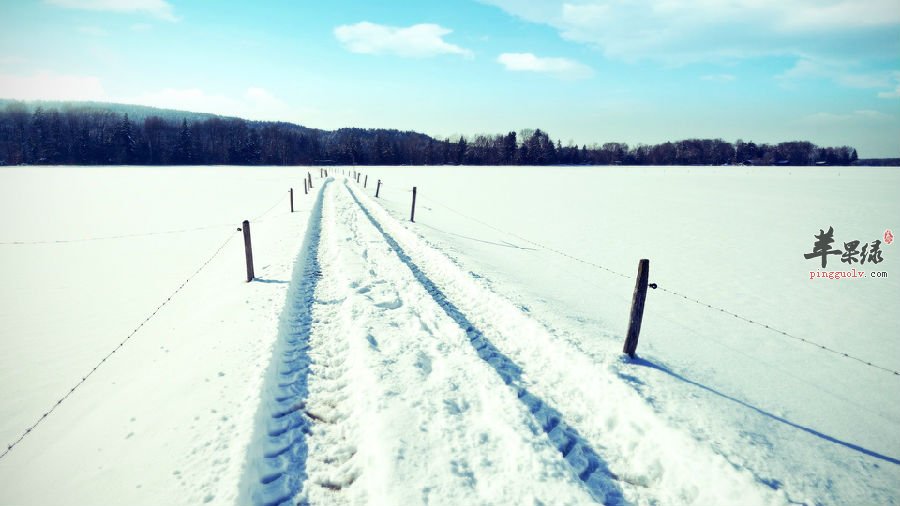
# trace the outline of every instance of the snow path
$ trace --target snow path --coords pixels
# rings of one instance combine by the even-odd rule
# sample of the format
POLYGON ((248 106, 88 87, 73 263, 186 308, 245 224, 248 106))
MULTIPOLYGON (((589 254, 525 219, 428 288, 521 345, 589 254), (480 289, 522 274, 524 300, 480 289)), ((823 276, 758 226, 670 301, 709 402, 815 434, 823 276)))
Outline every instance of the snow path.
POLYGON ((671 426, 609 365, 599 365, 457 266, 441 252, 431 247, 343 178, 327 180, 314 206, 285 309, 264 403, 257 418, 257 443, 251 445, 242 493, 254 504, 647 504, 783 504, 791 501, 778 487, 778 477, 759 476, 671 426))
POLYGON ((555 337, 516 307, 478 283, 472 276, 462 271, 445 255, 427 245, 390 216, 361 192, 353 191, 354 197, 371 221, 433 298, 468 334, 479 354, 513 388, 594 495, 605 502, 617 502, 613 486, 620 486, 625 501, 643 504, 780 504, 789 500, 777 487, 777 480, 757 476, 669 426, 611 370, 599 368, 581 353, 555 337), (580 451, 572 451, 572 440, 580 451), (604 491, 613 495, 603 497, 604 491))
MULTIPOLYGON (((593 478, 590 493, 551 443, 528 409, 469 345, 468 333, 431 296, 341 185, 327 184, 312 216, 305 248, 295 269, 295 289, 286 308, 273 380, 260 420, 265 428, 262 444, 251 447, 249 475, 252 501, 257 504, 585 504, 606 488, 615 504, 621 495, 601 477, 593 478)), ((587 464, 581 473, 588 478, 600 467, 587 464)))

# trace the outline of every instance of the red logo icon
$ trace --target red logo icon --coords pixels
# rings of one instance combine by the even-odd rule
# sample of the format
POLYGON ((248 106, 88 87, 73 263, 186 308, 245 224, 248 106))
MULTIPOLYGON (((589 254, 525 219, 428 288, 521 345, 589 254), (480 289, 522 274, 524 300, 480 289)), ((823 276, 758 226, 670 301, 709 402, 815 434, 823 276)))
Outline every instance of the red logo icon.
POLYGON ((893 241, 894 237, 890 229, 887 229, 884 233, 884 240, 885 244, 891 244, 893 241))

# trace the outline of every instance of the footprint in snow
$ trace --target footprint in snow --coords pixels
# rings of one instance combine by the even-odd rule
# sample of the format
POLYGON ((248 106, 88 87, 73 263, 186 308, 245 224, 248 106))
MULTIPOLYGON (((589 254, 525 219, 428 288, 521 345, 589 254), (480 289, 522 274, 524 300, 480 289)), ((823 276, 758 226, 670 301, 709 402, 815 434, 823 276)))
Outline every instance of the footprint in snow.
POLYGON ((416 358, 414 365, 423 372, 423 376, 428 376, 432 371, 432 363, 431 359, 422 352, 418 352, 416 358))
POLYGON ((394 298, 393 300, 383 302, 375 303, 375 306, 384 309, 398 309, 403 305, 402 301, 398 298, 394 298))

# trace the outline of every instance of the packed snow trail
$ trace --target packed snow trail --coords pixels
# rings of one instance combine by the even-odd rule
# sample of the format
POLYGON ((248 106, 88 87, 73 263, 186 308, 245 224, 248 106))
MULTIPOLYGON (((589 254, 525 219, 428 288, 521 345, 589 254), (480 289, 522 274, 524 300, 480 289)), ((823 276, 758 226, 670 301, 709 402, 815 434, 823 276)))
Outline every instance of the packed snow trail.
POLYGON ((257 504, 779 504, 787 499, 767 482, 668 426, 614 372, 602 369, 455 266, 446 256, 424 243, 361 192, 329 180, 321 190, 297 265, 272 366, 266 400, 260 410, 258 443, 251 447, 244 492, 257 504))
POLYGON ((261 443, 250 448, 250 502, 257 504, 583 504, 595 501, 546 437, 526 407, 469 345, 467 335, 431 298, 361 211, 343 186, 328 183, 322 191, 320 223, 310 225, 310 238, 296 268, 296 287, 289 300, 268 398, 259 419, 265 428, 261 443))

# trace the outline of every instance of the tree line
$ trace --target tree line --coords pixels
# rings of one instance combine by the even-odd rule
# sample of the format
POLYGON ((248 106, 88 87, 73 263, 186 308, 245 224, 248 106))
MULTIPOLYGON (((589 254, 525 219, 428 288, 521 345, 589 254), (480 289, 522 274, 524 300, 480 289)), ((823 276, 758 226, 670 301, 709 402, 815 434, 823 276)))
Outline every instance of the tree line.
POLYGON ((128 106, 107 107, 92 105, 54 107, 34 106, 19 102, 8 102, 0 112, 0 165, 40 164, 109 165, 308 165, 435 165, 454 164, 477 165, 714 165, 737 164, 772 165, 848 165, 858 162, 857 151, 850 146, 820 147, 806 140, 772 144, 737 141, 733 143, 718 139, 689 139, 652 145, 640 144, 635 146, 614 142, 580 146, 554 141, 547 132, 535 128, 503 134, 438 139, 420 133, 387 129, 344 128, 333 131, 308 128, 289 123, 248 121, 242 119, 185 113, 179 120, 176 112, 128 106))

